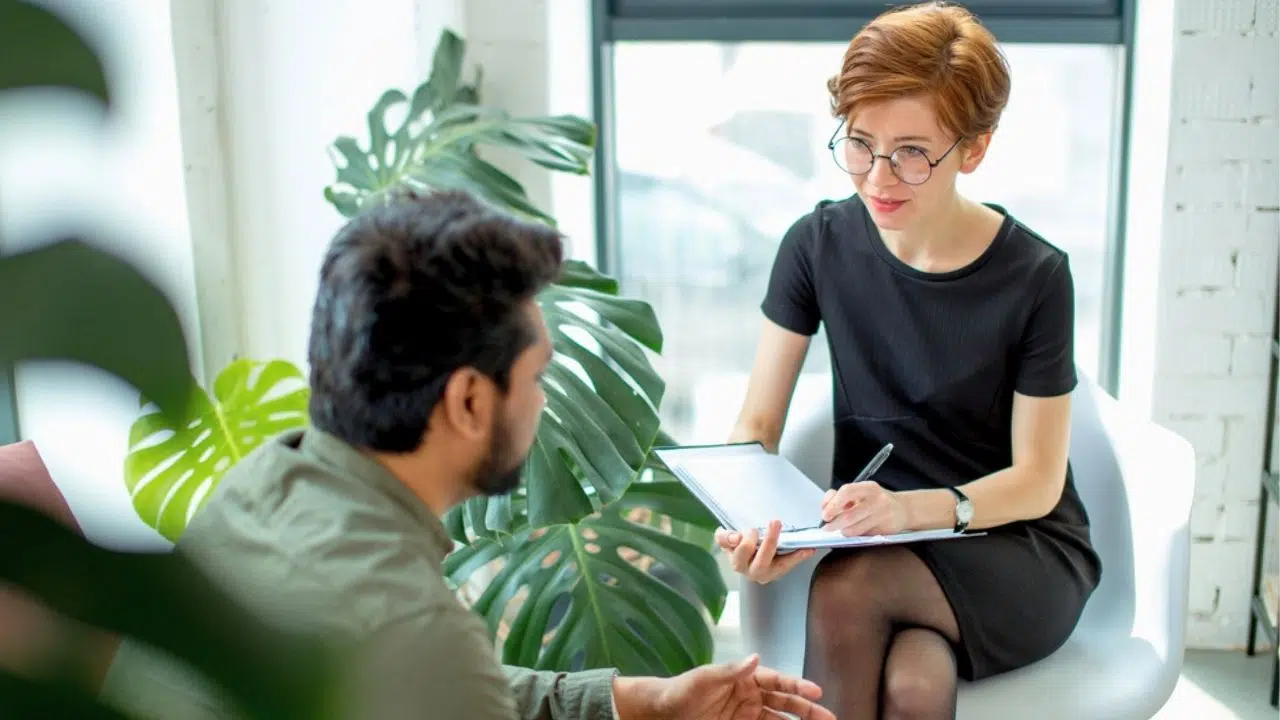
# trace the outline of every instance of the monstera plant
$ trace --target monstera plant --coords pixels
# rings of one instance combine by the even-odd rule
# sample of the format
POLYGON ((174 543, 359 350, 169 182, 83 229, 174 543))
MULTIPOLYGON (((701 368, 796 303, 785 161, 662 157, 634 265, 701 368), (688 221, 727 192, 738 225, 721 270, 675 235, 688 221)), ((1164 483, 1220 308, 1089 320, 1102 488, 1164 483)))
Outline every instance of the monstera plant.
MULTIPOLYGON (((661 430, 658 412, 665 386, 645 353, 662 351, 662 331, 649 304, 620 296, 617 282, 581 262, 566 261, 560 279, 538 297, 557 352, 544 382, 547 404, 520 488, 509 497, 472 499, 449 514, 447 524, 460 547, 446 560, 446 571, 457 588, 484 588, 467 599, 486 620, 508 663, 565 670, 612 665, 628 673, 675 673, 711 659, 713 648, 707 619, 718 620, 727 591, 708 545, 715 519, 652 459, 653 446, 672 442, 661 430)), ((368 113, 368 143, 363 146, 352 137, 339 137, 332 146, 338 175, 324 196, 347 217, 399 188, 465 190, 509 213, 552 224, 550 215, 532 204, 521 184, 485 157, 489 149, 501 149, 553 171, 587 174, 595 140, 594 125, 576 116, 518 118, 481 103, 480 81, 466 82, 462 73, 465 43, 447 29, 437 45, 431 76, 411 93, 387 90, 368 113)))
POLYGON ((189 521, 228 469, 266 440, 286 431, 305 425, 309 393, 302 372, 290 362, 278 360, 262 363, 240 358, 218 374, 209 393, 193 383, 187 412, 181 422, 175 422, 157 406, 150 406, 132 425, 125 465, 125 482, 139 516, 168 539, 176 542, 189 521))

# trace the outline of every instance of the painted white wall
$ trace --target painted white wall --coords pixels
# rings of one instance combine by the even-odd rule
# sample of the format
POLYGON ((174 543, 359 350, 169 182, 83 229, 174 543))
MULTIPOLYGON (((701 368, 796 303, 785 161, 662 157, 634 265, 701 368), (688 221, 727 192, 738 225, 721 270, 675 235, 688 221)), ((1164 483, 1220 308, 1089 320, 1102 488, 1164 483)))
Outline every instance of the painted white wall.
MULTIPOLYGON (((304 366, 311 307, 322 255, 344 219, 323 199, 322 190, 336 175, 326 148, 339 135, 350 134, 363 144, 367 136, 366 113, 386 88, 397 87, 410 92, 417 77, 419 42, 414 0, 384 0, 375 6, 352 0, 273 0, 224 2, 218 24, 222 92, 217 99, 223 153, 229 158, 227 180, 231 221, 229 231, 244 315, 242 353, 256 359, 284 358, 304 366)), ((207 220, 193 215, 192 226, 207 220)))
MULTIPOLYGON (((545 0, 548 16, 546 49, 550 77, 548 81, 546 115, 572 114, 592 118, 592 74, 590 26, 591 21, 590 4, 587 0, 545 0)), ((569 239, 571 255, 595 266, 599 264, 596 245, 594 177, 550 172, 550 207, 560 229, 569 239)), ((477 20, 476 25, 483 28, 486 24, 477 20)))
POLYGON ((1124 180, 1128 193, 1128 206, 1125 221, 1125 245, 1123 287, 1121 302, 1121 337, 1118 399, 1149 416, 1153 408, 1156 353, 1156 326, 1162 265, 1152 260, 1162 256, 1166 169, 1168 156, 1174 34, 1173 4, 1164 0, 1139 0, 1136 17, 1133 86, 1130 99, 1133 127, 1130 139, 1128 175, 1124 180))
MULTIPOLYGON (((537 116, 571 114, 591 118, 590 4, 585 0, 466 0, 465 5, 469 64, 482 66, 482 103, 500 107, 517 116, 537 116)), ((521 183, 534 204, 551 214, 566 237, 568 255, 596 265, 593 177, 548 171, 508 153, 491 151, 486 155, 521 183)))
POLYGON ((395 87, 407 93, 428 73, 438 35, 445 26, 461 31, 464 18, 459 5, 451 0, 386 0, 374 6, 350 0, 313 3, 296 0, 185 0, 173 3, 173 27, 193 249, 198 260, 196 282, 203 314, 204 361, 213 373, 237 357, 287 359, 304 367, 310 307, 323 250, 344 219, 323 199, 322 190, 336 174, 327 148, 339 135, 352 135, 363 145, 367 139, 366 112, 385 90, 395 87))

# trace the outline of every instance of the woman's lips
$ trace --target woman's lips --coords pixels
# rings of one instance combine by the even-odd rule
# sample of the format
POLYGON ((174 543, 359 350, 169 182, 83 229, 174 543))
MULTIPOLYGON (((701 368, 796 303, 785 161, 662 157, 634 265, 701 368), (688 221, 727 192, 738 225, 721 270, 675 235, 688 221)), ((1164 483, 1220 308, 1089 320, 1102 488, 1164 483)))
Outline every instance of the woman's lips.
POLYGON ((904 205, 908 201, 902 200, 894 200, 871 197, 869 201, 873 208, 880 213, 892 213, 904 205))

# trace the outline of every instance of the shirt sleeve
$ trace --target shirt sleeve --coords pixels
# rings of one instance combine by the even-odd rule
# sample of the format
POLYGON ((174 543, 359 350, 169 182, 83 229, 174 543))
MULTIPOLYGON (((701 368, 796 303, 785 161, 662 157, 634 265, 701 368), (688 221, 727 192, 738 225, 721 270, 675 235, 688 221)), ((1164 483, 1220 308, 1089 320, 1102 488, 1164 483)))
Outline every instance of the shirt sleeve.
POLYGON ((1076 387, 1077 377, 1074 355, 1074 285, 1068 259, 1064 254, 1050 272, 1042 285, 1040 294, 1033 306, 1023 335, 1015 388, 1017 392, 1027 396, 1048 397, 1069 393, 1076 387))
POLYGON ((811 336, 817 332, 820 322, 812 253, 814 226, 818 221, 817 213, 806 216, 793 224, 782 239, 772 267, 765 296, 761 308, 766 318, 783 328, 799 334, 811 336))
POLYGON ((460 607, 410 619, 386 628, 360 653, 364 660, 356 668, 343 717, 358 717, 373 720, 422 720, 426 718, 467 718, 471 720, 614 720, 612 684, 616 671, 608 669, 574 673, 533 670, 500 664, 481 620, 460 607))
POLYGON ((536 671, 516 666, 504 665, 503 669, 515 697, 515 703, 521 720, 617 720, 613 699, 612 686, 616 671, 610 669, 590 670, 573 673, 544 671, 536 671))

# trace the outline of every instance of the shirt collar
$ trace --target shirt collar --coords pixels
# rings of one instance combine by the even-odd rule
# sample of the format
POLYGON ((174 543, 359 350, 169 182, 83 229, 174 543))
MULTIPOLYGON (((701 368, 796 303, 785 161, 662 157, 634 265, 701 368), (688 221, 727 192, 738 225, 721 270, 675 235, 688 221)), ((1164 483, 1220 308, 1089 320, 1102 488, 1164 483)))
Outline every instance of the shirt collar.
POLYGON ((302 432, 300 448, 304 454, 309 454, 322 463, 336 468, 346 476, 370 486, 391 500, 425 530, 439 554, 436 560, 442 560, 454 547, 454 541, 449 535, 443 523, 410 488, 375 459, 340 438, 311 427, 302 432))

